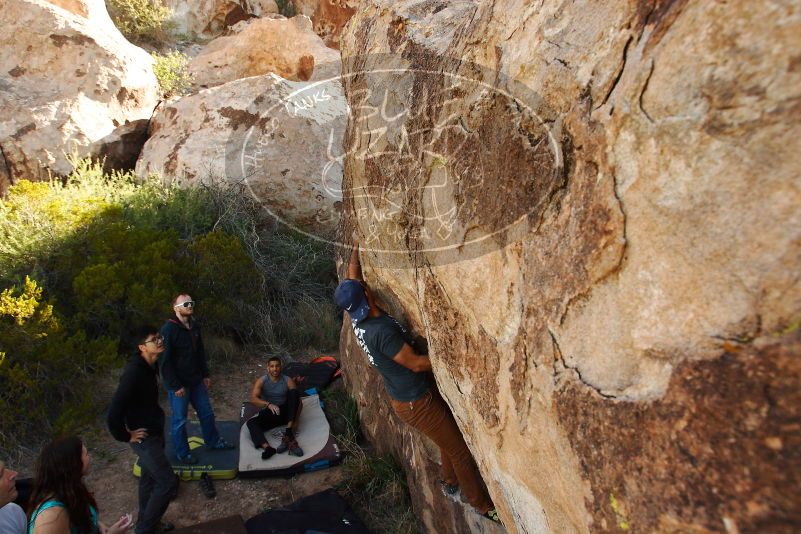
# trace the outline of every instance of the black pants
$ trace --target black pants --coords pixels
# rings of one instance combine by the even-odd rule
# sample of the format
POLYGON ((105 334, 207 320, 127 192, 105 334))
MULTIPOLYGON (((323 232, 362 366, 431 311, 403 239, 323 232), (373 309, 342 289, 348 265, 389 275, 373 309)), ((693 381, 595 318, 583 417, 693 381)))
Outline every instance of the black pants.
POLYGON ((177 493, 178 482, 164 451, 164 436, 149 436, 140 443, 132 443, 131 447, 138 456, 141 473, 139 484, 139 509, 135 532, 139 534, 150 534, 154 532, 167 508, 171 499, 175 497, 177 493))
POLYGON ((285 404, 279 406, 279 414, 275 414, 267 408, 261 409, 257 416, 247 421, 247 426, 254 444, 258 449, 268 443, 264 435, 264 432, 273 428, 295 421, 301 410, 301 403, 299 393, 297 389, 290 389, 287 395, 287 399, 285 404))

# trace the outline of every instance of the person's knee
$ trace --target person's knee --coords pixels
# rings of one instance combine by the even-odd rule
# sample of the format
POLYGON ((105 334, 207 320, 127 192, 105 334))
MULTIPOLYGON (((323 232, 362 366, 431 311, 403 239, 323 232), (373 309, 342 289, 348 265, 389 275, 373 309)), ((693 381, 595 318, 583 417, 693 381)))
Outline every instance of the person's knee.
POLYGON ((177 493, 178 485, 178 478, 171 470, 163 473, 156 481, 154 492, 155 493, 160 495, 173 496, 177 493))
POLYGON ((299 413, 302 407, 301 397, 299 391, 296 389, 292 389, 288 391, 287 396, 286 407, 294 407, 296 413, 299 413))
POLYGON ((213 415, 213 409, 209 397, 205 393, 198 396, 193 404, 199 416, 204 415, 213 415))
POLYGON ((460 465, 461 466, 474 466, 475 464, 472 454, 467 446, 459 446, 447 451, 449 458, 454 466, 460 465))
POLYGON ((179 480, 178 476, 173 473, 172 474, 171 481, 169 484, 171 498, 178 494, 177 493, 179 485, 179 480))
POLYGON ((171 421, 173 429, 177 430, 181 429, 186 426, 188 421, 188 417, 179 415, 181 414, 176 414, 172 417, 172 421, 171 421))
POLYGON ((197 390, 193 391, 193 395, 192 402, 198 412, 212 412, 212 407, 209 395, 205 387, 201 384, 197 390))

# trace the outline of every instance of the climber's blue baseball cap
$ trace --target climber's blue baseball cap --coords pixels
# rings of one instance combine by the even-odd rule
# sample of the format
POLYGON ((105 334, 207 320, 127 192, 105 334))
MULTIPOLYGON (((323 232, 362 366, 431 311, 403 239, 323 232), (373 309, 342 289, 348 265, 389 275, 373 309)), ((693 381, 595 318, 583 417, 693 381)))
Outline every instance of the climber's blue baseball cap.
POLYGON ((366 318, 369 311, 369 303, 360 281, 351 279, 346 279, 339 284, 335 292, 335 300, 337 305, 347 311, 351 318, 357 322, 361 321, 366 318))

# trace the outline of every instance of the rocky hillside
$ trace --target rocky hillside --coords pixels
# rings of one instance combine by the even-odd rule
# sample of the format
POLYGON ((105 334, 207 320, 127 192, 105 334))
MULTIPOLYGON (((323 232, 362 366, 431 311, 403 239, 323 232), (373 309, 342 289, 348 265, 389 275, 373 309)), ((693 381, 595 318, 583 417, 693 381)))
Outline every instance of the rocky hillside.
MULTIPOLYGON (((518 532, 791 532, 799 530, 800 361, 801 159, 801 10, 797 3, 760 1, 462 2, 368 0, 353 17, 342 36, 343 78, 351 115, 345 143, 345 227, 362 241, 365 275, 386 306, 427 339, 439 389, 450 404, 507 527, 518 532)), ((399 424, 346 327, 340 343, 346 367, 366 370, 350 374, 370 435, 405 459, 418 510, 432 533, 469 531, 465 513, 435 493, 437 456, 431 445, 399 424)))
POLYGON ((165 1, 167 16, 163 27, 144 40, 164 54, 187 51, 185 73, 175 69, 161 75, 169 82, 186 78, 188 86, 168 92, 154 73, 154 56, 130 43, 114 25, 103 0, 10 0, 0 14, 7 31, 0 38, 4 52, 0 65, 0 195, 20 180, 47 180, 51 176, 67 176, 72 169, 69 155, 106 157, 106 168, 137 170, 141 178, 157 173, 165 182, 192 185, 218 180, 244 184, 271 214, 295 229, 331 237, 338 225, 341 194, 342 164, 328 154, 341 155, 341 142, 347 111, 339 78, 340 54, 322 39, 332 40, 332 27, 342 27, 347 17, 329 5, 308 2, 301 6, 315 16, 315 22, 303 14, 286 19, 273 0, 241 0, 165 1), (326 104, 310 107, 301 103, 307 100, 326 104))

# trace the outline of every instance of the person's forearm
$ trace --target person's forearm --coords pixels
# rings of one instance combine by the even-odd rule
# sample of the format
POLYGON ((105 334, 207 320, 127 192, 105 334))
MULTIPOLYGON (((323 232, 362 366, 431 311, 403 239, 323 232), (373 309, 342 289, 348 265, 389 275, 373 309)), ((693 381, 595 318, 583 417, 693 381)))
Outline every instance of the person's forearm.
POLYGON ((180 389, 181 386, 174 368, 172 357, 172 351, 167 348, 165 342, 165 348, 160 357, 159 368, 166 388, 173 391, 180 389))
POLYGON ((253 396, 250 398, 250 402, 256 406, 266 407, 269 406, 269 402, 265 401, 259 397, 253 396))
POLYGON ((120 383, 111 400, 106 419, 108 429, 114 438, 119 441, 128 441, 128 434, 125 425, 125 414, 128 404, 128 399, 130 399, 135 388, 136 383, 128 372, 121 377, 120 383))
POLYGON ((208 363, 206 355, 202 336, 198 336, 198 355, 200 360, 201 372, 203 377, 206 378, 210 377, 210 372, 208 367, 208 363))
POLYGON ((124 442, 129 440, 129 434, 125 427, 123 413, 118 404, 112 404, 109 410, 109 413, 107 417, 107 427, 114 438, 118 441, 124 442))
POLYGON ((431 371, 432 369, 430 358, 427 356, 417 355, 418 361, 414 372, 424 372, 431 371))
POLYGON ((359 244, 360 243, 356 242, 353 247, 351 253, 348 266, 348 278, 350 279, 363 280, 362 271, 359 256, 359 244))

